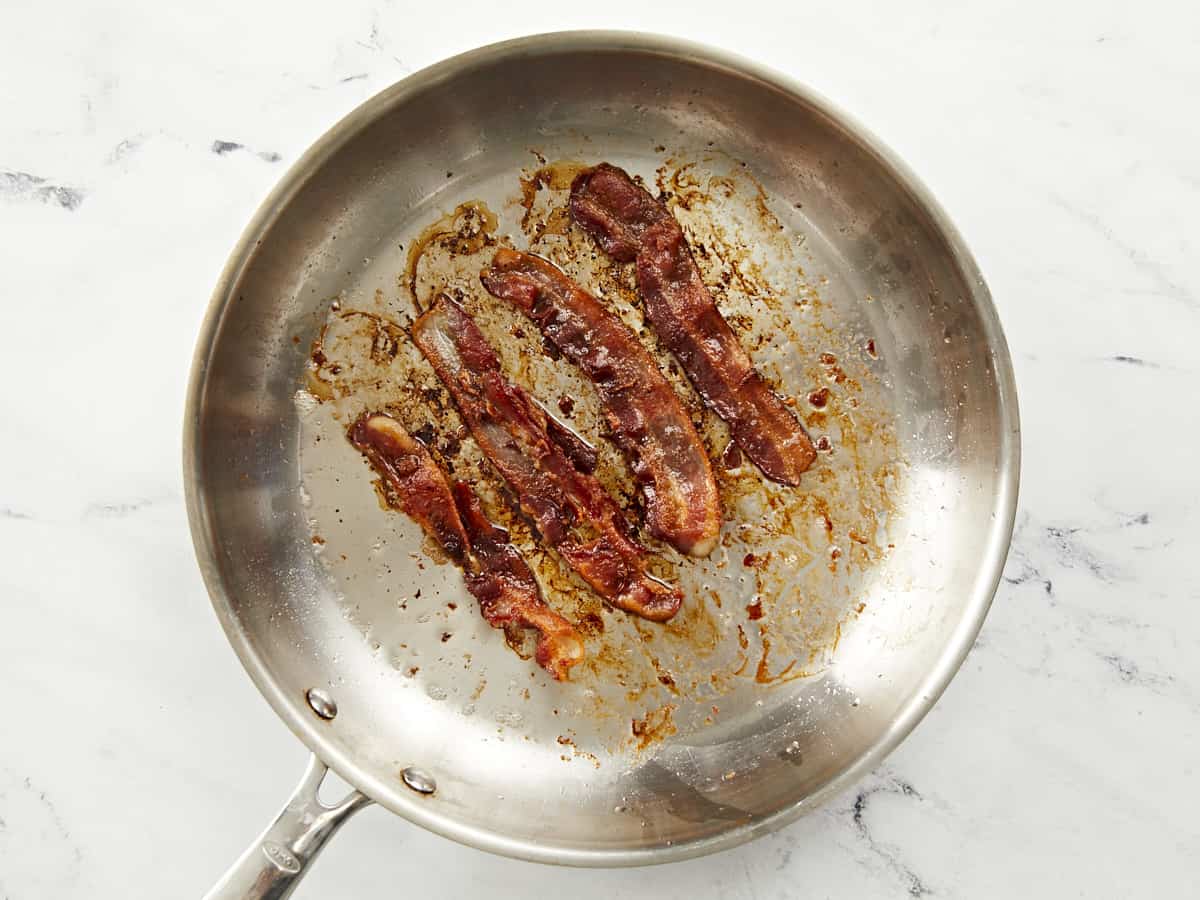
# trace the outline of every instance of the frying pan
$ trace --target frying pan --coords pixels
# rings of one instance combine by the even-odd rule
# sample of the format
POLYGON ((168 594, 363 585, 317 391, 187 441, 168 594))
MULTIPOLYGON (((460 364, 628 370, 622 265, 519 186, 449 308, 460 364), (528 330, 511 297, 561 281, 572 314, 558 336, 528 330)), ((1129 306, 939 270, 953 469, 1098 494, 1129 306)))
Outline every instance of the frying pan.
MULTIPOLYGON (((371 800, 449 839, 532 861, 585 866, 637 865, 683 859, 730 847, 779 828, 875 766, 929 710, 955 673, 981 626, 998 581, 1011 537, 1019 472, 1019 431, 1014 382, 1004 337, 983 279, 956 230, 912 173, 863 128, 808 89, 745 60, 679 40, 625 33, 578 32, 535 36, 477 49, 417 73, 371 99, 330 130, 289 171, 246 228, 216 287, 194 358, 184 433, 186 500, 198 560, 217 615, 245 668, 272 707, 313 754, 307 774, 282 812, 213 890, 211 897, 285 897, 335 829, 371 800), (837 638, 785 679, 738 677, 726 691, 673 700, 677 719, 654 740, 616 741, 646 709, 634 692, 605 692, 605 675, 559 685, 518 657, 477 616, 456 571, 424 557, 416 525, 377 508, 366 467, 342 439, 316 443, 301 390, 329 312, 378 284, 400 299, 405 245, 421 227, 467 198, 483 197, 500 209, 533 152, 541 159, 609 160, 651 178, 666 153, 730 166, 760 187, 778 233, 802 246, 819 301, 777 306, 775 318, 799 336, 776 342, 780 355, 817 356, 804 316, 818 316, 851 346, 871 336, 870 383, 856 416, 878 416, 871 441, 896 458, 885 543, 844 598, 806 595, 817 616, 837 611, 837 638), (316 797, 328 765, 355 789, 332 807, 316 797)), ((689 594, 686 606, 713 614, 717 634, 752 631, 732 576, 708 597, 689 594)), ((609 611, 603 642, 629 649, 631 618, 609 611)), ((806 390, 809 369, 772 368, 786 394, 806 390)), ((695 652, 695 671, 725 663, 719 653, 695 652)), ((836 446, 816 467, 845 465, 836 446)), ((737 199, 729 192, 710 208, 717 217, 737 199)), ((689 640, 686 621, 671 639, 689 640)))

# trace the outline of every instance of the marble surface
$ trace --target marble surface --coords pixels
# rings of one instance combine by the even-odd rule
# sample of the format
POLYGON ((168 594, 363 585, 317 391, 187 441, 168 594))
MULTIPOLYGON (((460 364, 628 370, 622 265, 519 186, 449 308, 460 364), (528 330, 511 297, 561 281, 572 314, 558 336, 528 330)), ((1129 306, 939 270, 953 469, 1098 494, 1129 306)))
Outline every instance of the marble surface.
POLYGON ((507 5, 462 0, 451 7, 353 0, 335 4, 15 2, 0 16, 0 266, 9 388, 0 395, 0 684, 0 898, 199 896, 275 810, 300 774, 306 755, 245 678, 213 617, 192 556, 181 496, 180 429, 187 365, 210 289, 242 225, 285 168, 335 119, 406 73, 460 50, 523 32, 597 26, 664 31, 719 44, 795 75, 853 112, 913 165, 959 224, 990 282, 1014 353, 1023 416, 1025 461, 1017 535, 996 604, 960 676, 914 735, 863 783, 783 832, 713 858, 635 872, 540 869, 458 847, 373 807, 348 824, 296 896, 525 897, 533 880, 582 900, 622 898, 1178 896, 1192 891, 1200 863, 1200 572, 1192 542, 1200 529, 1196 342, 1200 332, 1200 126, 1193 111, 1200 88, 1200 14, 1187 3, 911 3, 869 9, 858 4, 741 2, 737 8, 615 0, 590 8, 540 4, 521 14, 507 5))

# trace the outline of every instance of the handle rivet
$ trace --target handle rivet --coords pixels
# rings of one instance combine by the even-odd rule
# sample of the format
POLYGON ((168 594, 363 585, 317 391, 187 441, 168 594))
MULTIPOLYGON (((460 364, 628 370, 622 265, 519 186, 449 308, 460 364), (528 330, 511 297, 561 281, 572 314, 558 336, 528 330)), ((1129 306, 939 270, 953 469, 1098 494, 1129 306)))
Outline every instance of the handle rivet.
POLYGON ((338 711, 337 704, 330 695, 320 688, 310 688, 306 693, 306 698, 311 709, 322 719, 331 720, 336 716, 338 711))
POLYGON ((422 794, 431 794, 435 792, 437 787, 435 779, 426 771, 416 766, 408 766, 401 771, 402 780, 411 789, 422 794))

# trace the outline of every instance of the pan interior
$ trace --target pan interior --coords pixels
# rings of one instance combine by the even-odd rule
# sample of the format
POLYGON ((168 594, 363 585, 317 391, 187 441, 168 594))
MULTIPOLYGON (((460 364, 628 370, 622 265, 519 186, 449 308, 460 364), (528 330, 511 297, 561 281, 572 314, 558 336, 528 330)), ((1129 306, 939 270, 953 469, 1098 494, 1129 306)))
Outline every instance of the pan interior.
MULTIPOLYGON (((697 50, 646 39, 575 35, 486 49, 423 72, 374 99, 336 128, 294 168, 250 230, 220 287, 198 360, 189 428, 189 490, 198 554, 222 621, 253 677, 289 725, 343 776, 395 811, 458 839, 517 856, 580 863, 635 862, 697 853, 775 825, 901 738, 946 684, 983 618, 1007 547, 1015 489, 1015 411, 1006 349, 979 274, 942 218, 863 137, 817 102, 697 50), (312 396, 311 351, 320 336, 366 368, 373 333, 339 312, 362 311, 403 326, 415 310, 404 275, 412 246, 432 223, 465 201, 479 201, 497 214, 496 234, 526 247, 518 180, 554 160, 615 162, 676 192, 697 190, 693 239, 714 221, 737 252, 704 261, 707 274, 732 273, 719 295, 747 316, 743 339, 756 341, 771 374, 810 416, 809 393, 829 386, 842 418, 809 426, 839 439, 800 489, 793 533, 744 533, 730 520, 725 544, 700 568, 677 560, 689 610, 669 637, 608 611, 588 650, 602 661, 561 685, 515 655, 479 618, 456 570, 427 557, 416 525, 378 507, 368 468, 340 435, 353 410, 389 399, 387 383, 322 403, 312 396), (844 489, 827 535, 813 497, 853 466, 873 486, 870 535, 845 523, 865 512, 844 489), (416 764, 436 778, 437 793, 421 797, 406 789, 399 771, 416 764), (331 722, 314 716, 304 698, 312 686, 332 694, 340 710, 331 722), (758 602, 778 636, 773 651, 752 609, 758 602), (759 558, 774 554, 770 579, 757 572, 759 558), (774 298, 764 307, 752 295, 760 282, 774 298)), ((587 388, 514 337, 501 354, 539 387, 551 378, 588 408, 587 388)), ((421 270, 417 294, 470 279, 451 262, 421 270)), ((380 363, 400 381, 421 364, 402 349, 380 363)), ((544 225, 560 195, 548 176, 534 199, 544 225)), ((567 231, 538 248, 568 261, 579 249, 567 231)), ((721 430, 696 413, 712 451, 720 451, 721 430)), ((463 473, 487 488, 466 448, 463 473)), ((555 560, 537 557, 543 584, 555 560)), ((488 321, 493 338, 512 322, 488 321)), ((746 479, 725 474, 723 491, 746 479)))

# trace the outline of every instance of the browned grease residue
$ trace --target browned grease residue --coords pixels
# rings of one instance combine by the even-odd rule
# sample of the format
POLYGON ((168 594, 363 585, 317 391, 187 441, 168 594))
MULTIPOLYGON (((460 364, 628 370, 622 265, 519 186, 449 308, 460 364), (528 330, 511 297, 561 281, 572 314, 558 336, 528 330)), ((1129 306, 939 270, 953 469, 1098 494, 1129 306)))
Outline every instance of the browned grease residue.
POLYGON ((545 163, 531 172, 524 173, 519 179, 520 191, 520 204, 524 211, 520 224, 521 229, 528 233, 532 230, 538 234, 545 233, 553 221, 560 234, 570 225, 569 215, 550 215, 540 223, 531 224, 538 193, 545 188, 554 191, 569 191, 573 181, 582 172, 589 168, 588 164, 571 160, 559 160, 549 163, 545 163))
POLYGON ((420 306, 417 290, 418 267, 423 257, 434 243, 441 243, 452 256, 464 256, 475 253, 495 242, 493 237, 497 226, 497 217, 482 201, 472 200, 460 204, 450 213, 432 223, 410 244, 405 272, 405 282, 414 301, 420 306))
POLYGON ((731 444, 727 426, 706 408, 644 319, 632 266, 613 262, 571 221, 566 207, 570 184, 584 163, 543 160, 515 180, 511 203, 495 212, 476 199, 461 203, 408 241, 406 265, 396 274, 397 295, 343 299, 345 310, 335 305, 313 350, 305 388, 343 422, 366 408, 385 409, 421 439, 452 475, 474 485, 490 518, 507 529, 536 573, 548 603, 578 626, 586 641, 586 659, 573 669, 559 705, 608 729, 610 749, 624 743, 642 749, 670 734, 711 725, 713 697, 821 674, 841 637, 842 623, 859 612, 872 572, 891 549, 886 530, 901 473, 889 406, 857 337, 843 329, 801 266, 802 236, 781 226, 761 186, 739 169, 712 172, 696 162, 669 163, 658 171, 657 184, 686 231, 707 284, 759 369, 810 428, 822 454, 796 490, 772 484, 731 444), (407 336, 406 325, 438 291, 446 291, 469 310, 496 349, 507 376, 571 419, 571 428, 595 444, 598 477, 637 526, 641 518, 638 494, 623 456, 608 439, 595 389, 568 362, 547 356, 536 325, 484 291, 478 277, 499 244, 527 247, 557 263, 605 303, 640 336, 689 412, 716 467, 725 523, 719 545, 706 560, 686 558, 640 534, 655 555, 654 573, 684 588, 684 607, 672 621, 659 626, 608 608, 555 553, 542 546, 470 436, 443 387, 407 336))
POLYGON ((794 658, 785 665, 783 669, 772 676, 769 671, 768 658, 771 648, 770 639, 764 634, 762 638, 762 653, 755 672, 755 682, 759 684, 777 684, 805 677, 810 677, 814 673, 803 671, 793 671, 799 659, 794 658))
POLYGON ((632 741, 637 750, 643 750, 652 744, 676 733, 677 729, 673 719, 673 715, 678 706, 674 704, 666 704, 660 707, 647 711, 643 717, 632 719, 631 723, 632 741))
POLYGON ((560 758, 564 761, 569 761, 574 758, 583 758, 591 762, 594 768, 600 769, 600 760, 596 755, 588 751, 580 749, 576 744, 574 738, 569 735, 559 735, 555 741, 560 745, 569 748, 571 752, 571 756, 562 755, 560 758))

